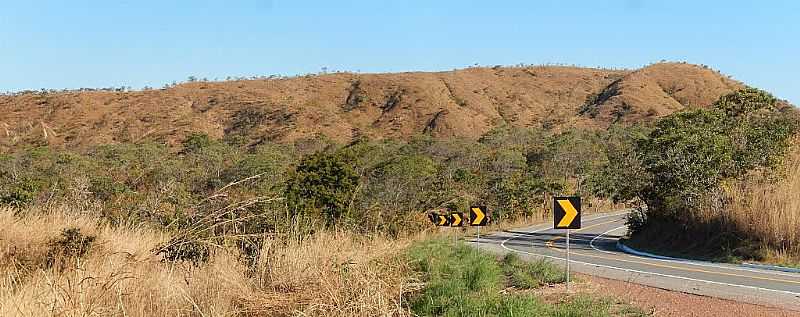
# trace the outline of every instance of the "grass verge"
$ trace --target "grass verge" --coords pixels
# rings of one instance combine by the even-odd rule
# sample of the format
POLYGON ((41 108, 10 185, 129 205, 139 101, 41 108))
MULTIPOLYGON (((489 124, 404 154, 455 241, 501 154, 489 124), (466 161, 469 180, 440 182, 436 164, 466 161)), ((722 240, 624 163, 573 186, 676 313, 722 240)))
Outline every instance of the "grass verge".
POLYGON ((584 294, 566 294, 559 300, 554 302, 546 301, 536 294, 535 289, 544 285, 564 282, 565 273, 552 264, 546 261, 525 262, 515 255, 509 255, 500 260, 493 255, 472 248, 462 243, 446 239, 431 239, 414 244, 409 251, 413 269, 420 273, 425 286, 419 294, 412 299, 411 308, 414 313, 421 316, 644 316, 639 310, 627 305, 619 305, 612 300, 584 294))

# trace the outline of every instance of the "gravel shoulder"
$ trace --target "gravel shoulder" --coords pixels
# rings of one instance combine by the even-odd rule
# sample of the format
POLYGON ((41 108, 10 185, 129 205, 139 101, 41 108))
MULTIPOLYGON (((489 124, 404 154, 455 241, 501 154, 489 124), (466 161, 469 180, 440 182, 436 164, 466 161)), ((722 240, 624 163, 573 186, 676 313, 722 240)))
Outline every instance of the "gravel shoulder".
POLYGON ((590 286, 596 294, 612 296, 638 307, 654 316, 735 316, 740 317, 744 316, 785 317, 800 317, 800 311, 793 311, 777 308, 756 305, 672 291, 621 281, 608 279, 582 274, 576 274, 580 279, 590 282, 590 286))

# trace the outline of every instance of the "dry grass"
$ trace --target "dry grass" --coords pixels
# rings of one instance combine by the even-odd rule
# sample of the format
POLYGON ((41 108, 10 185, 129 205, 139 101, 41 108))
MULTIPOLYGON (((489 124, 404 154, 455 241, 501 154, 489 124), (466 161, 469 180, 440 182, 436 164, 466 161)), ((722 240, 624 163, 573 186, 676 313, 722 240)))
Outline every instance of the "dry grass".
MULTIPOLYGON (((347 233, 333 233, 328 232, 317 234, 307 241, 293 241, 285 245, 279 245, 274 241, 265 245, 256 278, 267 297, 284 297, 287 293, 295 297, 286 307, 298 314, 306 316, 402 316, 410 314, 401 306, 407 293, 419 289, 407 261, 403 255, 411 240, 392 240, 379 237, 360 237, 347 233)), ((253 305, 258 308, 264 305, 253 305)))
POLYGON ((627 121, 648 120, 671 113, 689 105, 706 106, 742 85, 717 73, 694 64, 664 63, 643 68, 635 72, 558 66, 477 68, 431 73, 360 74, 344 73, 276 79, 185 83, 168 89, 132 92, 91 91, 42 94, 32 93, 0 97, 0 149, 44 141, 55 147, 84 148, 126 140, 130 141, 163 140, 176 147, 191 132, 203 132, 215 138, 222 138, 234 125, 231 115, 252 108, 265 115, 254 127, 239 131, 255 140, 268 136, 280 142, 308 139, 321 134, 343 144, 363 136, 373 139, 411 138, 427 128, 434 137, 447 138, 455 136, 476 139, 502 123, 520 127, 551 126, 557 130, 570 127, 604 127, 624 113, 627 121), (576 115, 576 110, 583 106, 592 111, 585 116, 576 115), (601 104, 586 105, 589 99, 594 99, 601 104), (597 112, 597 119, 587 118, 591 112, 597 112), (608 88, 616 79, 621 79, 618 85, 608 88), (176 114, 180 114, 181 120, 175 121, 176 114))
POLYGON ((800 204, 800 148, 795 147, 788 156, 785 163, 782 177, 765 181, 755 181, 751 179, 735 182, 724 186, 721 195, 721 203, 709 210, 701 211, 699 217, 707 219, 713 217, 721 219, 723 223, 733 228, 733 232, 739 233, 742 238, 753 238, 757 241, 765 261, 775 262, 800 263, 800 204))
POLYGON ((114 228, 102 225, 90 216, 66 207, 44 209, 26 210, 22 216, 15 216, 12 209, 0 209, 0 312, 0 316, 261 316, 405 316, 411 314, 403 308, 404 295, 419 288, 403 255, 411 240, 391 240, 379 237, 361 237, 346 233, 319 233, 302 242, 267 240, 255 273, 241 264, 235 251, 218 248, 208 263, 197 267, 187 263, 164 263, 150 251, 170 238, 167 234, 149 228, 130 226, 114 228), (78 227, 82 233, 97 237, 88 255, 78 259, 72 259, 64 270, 46 266, 48 242, 59 235, 63 228, 78 227))

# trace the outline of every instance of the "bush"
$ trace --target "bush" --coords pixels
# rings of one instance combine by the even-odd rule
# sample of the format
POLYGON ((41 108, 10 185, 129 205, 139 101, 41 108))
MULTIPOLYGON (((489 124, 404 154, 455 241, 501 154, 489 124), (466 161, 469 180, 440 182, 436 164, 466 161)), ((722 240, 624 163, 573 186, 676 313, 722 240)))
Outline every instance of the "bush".
POLYGON ((286 180, 286 175, 291 165, 295 159, 293 155, 286 147, 272 144, 265 144, 257 147, 247 154, 243 155, 242 159, 226 170, 223 174, 226 183, 241 181, 255 176, 259 176, 244 184, 249 190, 253 190, 262 195, 278 193, 282 191, 282 186, 286 180))
MULTIPOLYGON (((44 203, 76 204, 83 208, 96 204, 99 214, 114 224, 130 221, 145 222, 180 230, 184 222, 175 220, 189 214, 198 219, 221 210, 230 218, 211 216, 216 221, 230 221, 224 226, 215 226, 216 234, 241 233, 244 227, 250 234, 262 230, 314 230, 318 223, 341 225, 362 232, 379 232, 399 235, 422 229, 421 215, 433 208, 453 207, 463 211, 469 204, 481 203, 503 213, 494 214, 495 220, 545 212, 540 207, 547 194, 574 189, 566 187, 574 182, 579 190, 588 168, 594 164, 591 152, 573 155, 570 142, 591 143, 595 133, 575 131, 554 136, 543 130, 505 127, 489 133, 479 141, 460 139, 437 140, 427 136, 418 136, 407 142, 396 140, 371 141, 362 139, 343 147, 324 137, 299 140, 293 146, 272 144, 261 140, 257 146, 216 142, 203 133, 193 133, 184 140, 177 153, 163 144, 149 143, 101 145, 84 152, 56 151, 43 146, 0 156, 0 203, 11 205, 31 204, 38 198, 44 203), (256 201, 272 198, 281 203, 263 207, 256 201), (255 221, 233 221, 242 218, 255 221), (562 159, 568 156, 569 165, 562 159)), ((234 129, 257 129, 260 121, 257 109, 247 108, 235 116, 234 129)))
POLYGON ((744 89, 731 93, 722 97, 713 104, 714 108, 721 110, 729 117, 737 117, 754 113, 761 110, 774 111, 777 100, 774 96, 764 91, 754 88, 749 87, 744 89))
POLYGON ((309 212, 313 215, 318 215, 333 224, 341 217, 347 213, 354 192, 360 180, 351 167, 341 156, 334 154, 326 154, 320 152, 304 158, 296 169, 290 175, 287 182, 285 193, 291 211, 295 213, 305 213, 309 212))
POLYGON ((535 211, 540 210, 545 201, 545 194, 552 194, 563 189, 562 185, 556 182, 549 182, 531 173, 525 172, 517 172, 504 178, 496 179, 491 186, 491 196, 485 199, 490 202, 490 208, 497 210, 494 217, 499 220, 504 219, 515 219, 520 217, 533 215, 535 211))
POLYGON ((48 244, 48 251, 46 256, 48 268, 55 266, 62 268, 66 265, 67 261, 72 259, 84 257, 90 250, 95 240, 95 236, 88 236, 81 233, 80 229, 76 228, 63 229, 59 237, 51 240, 48 244))
POLYGON ((722 97, 713 110, 696 110, 674 114, 659 121, 648 137, 637 142, 636 150, 643 167, 652 177, 649 185, 642 189, 641 196, 648 206, 648 213, 655 213, 678 220, 686 217, 677 217, 676 213, 695 207, 701 197, 719 185, 723 180, 742 176, 755 168, 772 166, 781 159, 789 147, 790 139, 797 129, 797 122, 790 117, 777 113, 755 114, 755 111, 772 109, 775 99, 759 91, 745 90, 722 97))
POLYGON ((644 229, 647 222, 647 215, 643 209, 638 208, 633 212, 627 214, 626 219, 626 224, 628 227, 628 232, 631 234, 635 234, 642 231, 644 229))
POLYGON ((207 262, 210 256, 210 250, 207 244, 199 241, 185 238, 173 238, 167 243, 153 250, 154 254, 163 256, 162 261, 178 262, 187 261, 197 265, 207 262))
POLYGON ((598 197, 611 199, 614 203, 640 201, 643 193, 652 183, 652 176, 643 166, 640 158, 637 154, 635 146, 637 141, 645 138, 643 127, 631 127, 623 129, 615 126, 603 140, 603 162, 589 173, 587 183, 591 192, 598 197))
POLYGON ((377 167, 373 170, 369 179, 368 187, 365 192, 367 203, 375 204, 393 212, 402 212, 422 209, 430 205, 430 202, 439 198, 434 196, 439 192, 437 187, 439 166, 431 158, 418 154, 410 154, 393 158, 377 167))
POLYGON ((184 153, 188 153, 195 152, 203 148, 210 146, 213 142, 207 134, 203 133, 192 133, 182 141, 183 151, 184 153))
POLYGON ((36 182, 30 179, 22 179, 13 183, 8 191, 4 193, 0 190, 0 205, 5 205, 13 207, 21 207, 34 201, 37 195, 40 185, 36 182))
POLYGON ((697 201, 700 195, 713 188, 724 178, 729 176, 734 166, 734 145, 727 132, 725 118, 720 113, 707 110, 695 110, 670 116, 658 122, 656 127, 645 140, 641 140, 637 145, 637 151, 641 157, 644 168, 652 175, 652 190, 646 198, 649 203, 655 203, 654 208, 660 208, 662 203, 674 203, 663 208, 675 210, 690 206, 697 201))
POLYGON ((658 237, 665 241, 648 241, 657 244, 670 244, 674 249, 698 240, 709 241, 708 249, 734 249, 752 243, 758 243, 759 237, 743 237, 742 229, 736 227, 732 218, 714 209, 727 203, 717 198, 724 184, 759 174, 782 161, 798 128, 797 118, 791 110, 781 112, 776 106, 776 99, 767 93, 753 89, 746 89, 722 97, 711 109, 699 109, 673 114, 658 121, 645 138, 638 138, 633 149, 634 157, 623 147, 621 158, 608 154, 609 162, 594 176, 593 185, 597 193, 619 200, 639 199, 645 203, 641 210, 628 218, 628 225, 635 241, 639 237, 658 237), (682 229, 675 231, 676 226, 682 229))

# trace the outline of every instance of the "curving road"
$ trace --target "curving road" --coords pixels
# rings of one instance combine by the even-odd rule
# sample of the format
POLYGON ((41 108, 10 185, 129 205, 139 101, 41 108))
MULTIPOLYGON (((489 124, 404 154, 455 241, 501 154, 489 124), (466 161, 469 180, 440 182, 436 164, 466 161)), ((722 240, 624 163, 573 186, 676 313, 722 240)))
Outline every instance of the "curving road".
MULTIPOLYGON (((800 311, 800 273, 791 273, 743 267, 737 265, 684 260, 657 259, 632 255, 619 251, 616 246, 618 239, 626 233, 625 219, 626 211, 584 217, 582 229, 572 230, 570 236, 570 266, 573 271, 592 275, 693 294, 716 297, 750 303, 778 307, 800 311)), ((551 224, 543 224, 527 228, 504 231, 468 241, 476 247, 498 253, 514 252, 525 258, 547 258, 559 263, 565 263, 565 247, 564 230, 553 230, 551 224)))

